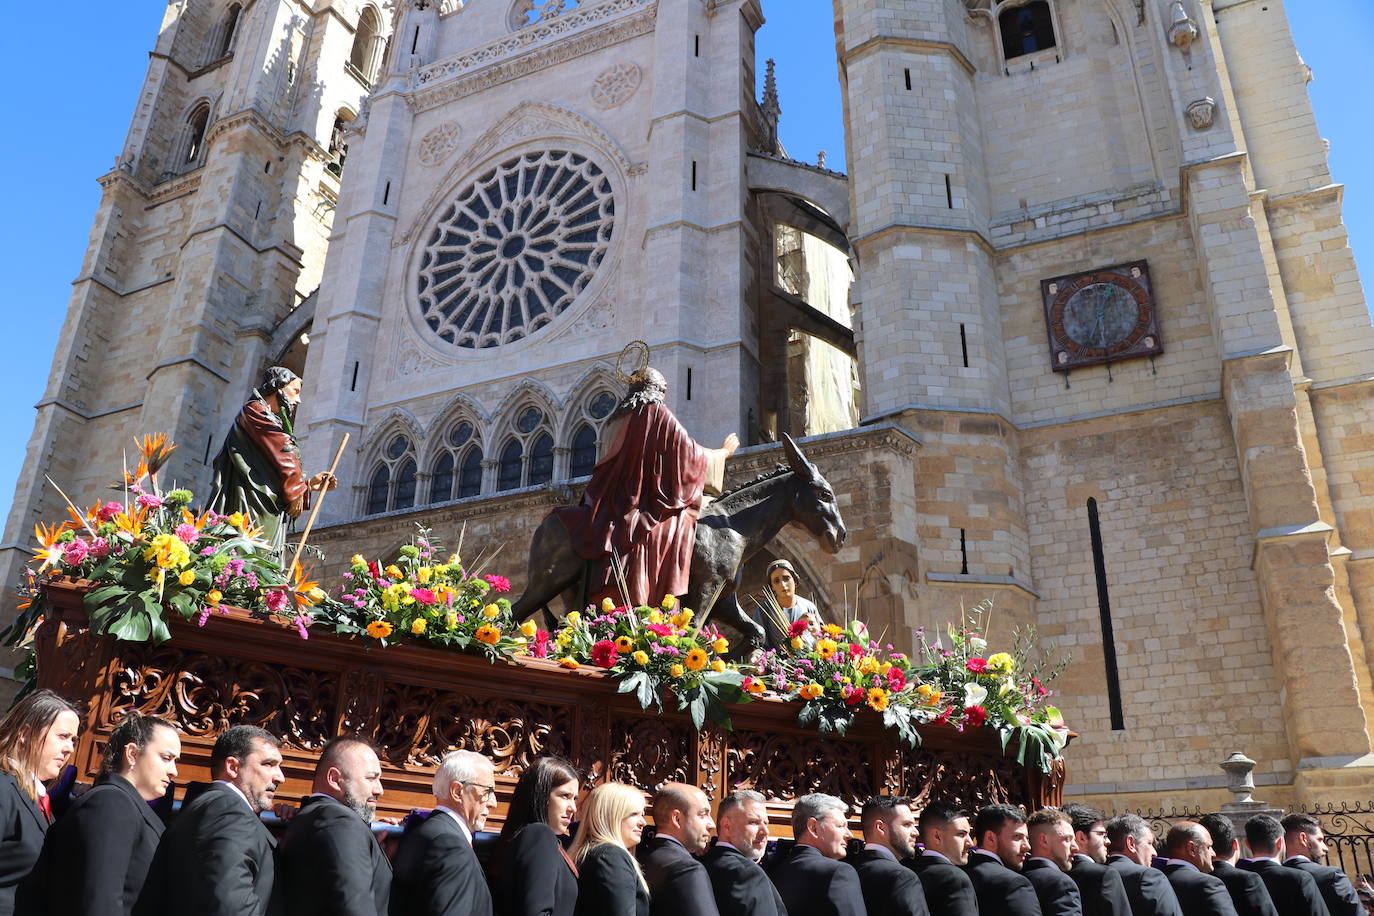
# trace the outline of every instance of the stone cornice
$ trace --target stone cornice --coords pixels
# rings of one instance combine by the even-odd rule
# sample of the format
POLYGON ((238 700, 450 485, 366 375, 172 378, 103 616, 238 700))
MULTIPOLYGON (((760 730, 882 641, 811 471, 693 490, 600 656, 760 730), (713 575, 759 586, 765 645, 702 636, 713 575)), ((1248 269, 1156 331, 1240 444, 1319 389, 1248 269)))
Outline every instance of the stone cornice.
POLYGON ((975 587, 1005 589, 1019 592, 1037 601, 1041 597, 1032 587, 1013 576, 945 573, 927 571, 925 578, 928 584, 939 587, 975 587))
MULTIPOLYGON (((873 426, 803 438, 796 442, 809 461, 815 462, 819 459, 885 449, 902 458, 912 458, 921 445, 910 433, 893 423, 873 426)), ((786 461, 783 443, 777 442, 741 448, 727 463, 727 477, 733 481, 771 470, 777 465, 786 461)))
POLYGON ((958 47, 949 42, 880 35, 869 39, 844 52, 844 61, 846 65, 874 48, 882 46, 895 46, 908 49, 937 51, 949 54, 967 74, 972 75, 978 71, 976 67, 958 47))
POLYGON ((531 73, 602 49, 652 31, 656 18, 656 0, 606 0, 599 4, 586 7, 517 32, 495 43, 422 68, 416 74, 407 101, 414 111, 422 112, 531 73))

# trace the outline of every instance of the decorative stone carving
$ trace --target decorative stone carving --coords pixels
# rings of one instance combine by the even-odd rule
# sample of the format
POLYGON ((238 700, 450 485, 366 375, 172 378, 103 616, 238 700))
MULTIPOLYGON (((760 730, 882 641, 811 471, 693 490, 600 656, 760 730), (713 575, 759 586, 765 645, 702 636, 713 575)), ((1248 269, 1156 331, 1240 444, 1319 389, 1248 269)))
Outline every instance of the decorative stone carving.
POLYGON ((573 330, 581 332, 605 330, 613 326, 615 319, 615 311, 614 306, 611 302, 603 300, 590 307, 583 315, 579 317, 573 326, 573 330))
POLYGON ((1173 0, 1171 8, 1171 24, 1167 32, 1169 42, 1182 50, 1187 51, 1200 33, 1196 24, 1187 13, 1181 0, 1173 0))
POLYGON ((598 108, 608 109, 618 106, 631 98, 641 83, 642 76, 640 68, 632 62, 621 62, 605 69, 595 78, 590 93, 592 101, 598 108))
POLYGON ((417 156, 422 165, 431 167, 439 164, 446 159, 456 150, 461 132, 459 125, 452 121, 447 121, 430 129, 421 139, 417 156))
POLYGON ((1198 130, 1205 130, 1213 126, 1216 106, 1214 98, 1209 97, 1193 101, 1186 107, 1186 114, 1192 127, 1198 130))
POLYGON ((433 371, 442 367, 443 364, 410 346, 410 341, 401 343, 402 350, 394 363, 396 375, 400 377, 405 377, 433 371))

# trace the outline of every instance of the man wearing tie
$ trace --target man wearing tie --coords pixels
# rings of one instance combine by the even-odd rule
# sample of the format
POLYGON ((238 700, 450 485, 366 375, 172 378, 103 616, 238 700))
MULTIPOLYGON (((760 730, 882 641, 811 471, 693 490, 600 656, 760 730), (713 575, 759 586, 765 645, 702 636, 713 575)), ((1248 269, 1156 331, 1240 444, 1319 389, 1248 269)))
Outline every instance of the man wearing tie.
POLYGON ((1030 850, 1025 813, 1019 807, 1003 804, 993 804, 980 809, 975 819, 974 830, 978 845, 970 854, 965 869, 974 885, 980 912, 1006 914, 1010 916, 1041 916, 1041 910, 1033 885, 1020 871, 1030 850))
POLYGON ((277 788, 284 780, 278 738, 255 726, 235 725, 220 734, 210 754, 210 772, 215 782, 182 809, 163 834, 135 910, 136 916, 175 916, 192 913, 208 916, 264 916, 272 905, 277 884, 276 842, 258 815, 271 809, 277 788))
POLYGON ((1119 873, 1107 867, 1107 834, 1103 812, 1084 804, 1068 804, 1062 809, 1070 818, 1074 833, 1073 858, 1069 876, 1078 885, 1085 916, 1131 916, 1130 902, 1119 873))
POLYGON ((717 812, 718 836, 715 844, 701 859, 711 883, 714 897, 720 916, 787 916, 785 907, 777 890, 759 864, 768 846, 768 820, 765 797, 760 793, 748 790, 740 790, 722 799, 717 812))
POLYGON ((710 881, 704 866, 693 857, 706 851, 714 824, 711 817, 710 802, 700 788, 672 781, 663 785, 654 795, 652 806, 656 831, 654 838, 644 843, 639 851, 645 879, 649 887, 652 916, 718 916, 710 881))
POLYGON ((791 821, 796 844, 787 856, 773 865, 770 875, 790 916, 867 916, 857 874, 852 867, 842 861, 850 834, 847 820, 848 806, 838 798, 822 793, 812 793, 795 801, 791 821))
POLYGON ((861 827, 866 842, 863 850, 848 857, 848 861, 858 874, 868 916, 929 916, 921 884, 914 872, 900 863, 915 856, 916 820, 911 811, 909 798, 900 796, 879 796, 866 801, 861 814, 861 827))
POLYGON ((1302 869, 1284 867, 1281 863, 1285 857, 1284 831, 1279 821, 1268 815, 1256 815, 1246 822, 1245 831, 1252 858, 1239 860, 1238 868, 1260 875, 1276 908, 1282 916, 1329 916, 1329 912, 1323 900, 1314 878, 1302 869))
POLYGON ((464 749, 446 754, 436 772, 432 789, 437 803, 428 818, 406 829, 395 855, 389 908, 392 916, 419 914, 433 916, 492 916, 492 902, 483 871, 473 849, 472 836, 484 827, 487 816, 496 806, 494 765, 482 755, 464 749))
POLYGON ((973 846, 972 827, 965 811, 947 803, 932 801, 925 806, 919 817, 919 834, 924 851, 910 862, 920 879, 929 911, 934 916, 967 916, 980 912, 972 882, 961 866, 966 864, 973 846))
POLYGON ((1234 867, 1240 851, 1230 819, 1221 814, 1208 814, 1198 821, 1212 838, 1213 848, 1212 874, 1225 885, 1239 916, 1280 916, 1262 880, 1257 874, 1234 867))
POLYGON ((305 798, 283 837, 280 868, 284 889, 285 911, 293 916, 387 916, 392 870, 370 828, 382 790, 380 761, 372 747, 358 738, 340 737, 327 743, 316 766, 311 795, 305 798))
POLYGON ((1360 916, 1363 907, 1348 877, 1339 869, 1324 864, 1327 848, 1320 822, 1313 816, 1295 813, 1282 818, 1281 825, 1285 831, 1284 843, 1288 855, 1283 864, 1289 867, 1299 868, 1313 877, 1331 916, 1360 916))
POLYGON ((1229 893, 1221 881, 1212 875, 1213 845, 1211 837, 1205 829, 1195 822, 1183 821, 1175 824, 1166 836, 1166 874, 1177 895, 1185 916, 1237 916, 1229 893))
POLYGON ((1148 824, 1137 814, 1124 814, 1110 819, 1106 824, 1110 854, 1107 860, 1108 867, 1117 870, 1125 886, 1134 916, 1182 916, 1177 898, 1166 876, 1150 865, 1155 855, 1154 835, 1148 824))
POLYGON ((1082 916, 1081 896, 1077 884, 1067 875, 1072 863, 1073 832, 1070 817, 1057 808, 1047 807, 1033 813, 1027 822, 1031 853, 1023 868, 1023 873, 1034 887, 1044 916, 1082 916))

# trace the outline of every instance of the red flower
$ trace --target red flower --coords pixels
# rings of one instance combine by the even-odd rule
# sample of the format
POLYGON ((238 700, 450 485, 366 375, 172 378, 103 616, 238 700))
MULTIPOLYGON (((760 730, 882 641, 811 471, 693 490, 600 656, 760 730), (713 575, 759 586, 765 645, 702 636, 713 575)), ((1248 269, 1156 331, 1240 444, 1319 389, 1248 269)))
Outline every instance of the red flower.
POLYGON ((1031 681, 1036 691, 1038 696, 1043 697, 1047 695, 1048 691, 1043 686, 1036 676, 1032 676, 1031 681))
POLYGON ((379 580, 383 578, 383 572, 378 561, 369 561, 367 565, 370 573, 374 579, 379 580))
POLYGON ((809 624, 807 618, 804 617, 796 621, 791 624, 788 629, 788 638, 797 638, 809 630, 809 624))
POLYGON ((907 679, 903 671, 899 668, 893 667, 887 672, 886 677, 888 684, 888 689, 892 692, 898 692, 905 688, 907 683, 907 679))
POLYGON ((947 724, 953 712, 953 707, 946 707, 934 721, 934 724, 947 724))
POLYGON ((974 727, 983 725, 987 719, 987 712, 985 708, 978 705, 965 707, 964 714, 964 725, 974 727))
POLYGON ((848 648, 848 651, 851 658, 857 658, 863 655, 864 651, 863 647, 859 644, 851 643, 848 648))
POLYGON ((986 673, 988 669, 988 663, 986 659, 978 657, 967 659, 966 667, 969 672, 976 674, 986 673))
POLYGON ((510 591, 510 582, 506 577, 492 574, 484 577, 491 587, 494 592, 503 593, 510 591))
POLYGON ((594 644, 591 651, 591 659, 593 664, 605 668, 609 668, 615 664, 618 656, 614 642, 607 640, 603 640, 594 644))
POLYGON ((844 702, 846 706, 856 706, 860 704, 864 701, 866 695, 864 690, 856 687, 846 686, 844 689, 844 702))

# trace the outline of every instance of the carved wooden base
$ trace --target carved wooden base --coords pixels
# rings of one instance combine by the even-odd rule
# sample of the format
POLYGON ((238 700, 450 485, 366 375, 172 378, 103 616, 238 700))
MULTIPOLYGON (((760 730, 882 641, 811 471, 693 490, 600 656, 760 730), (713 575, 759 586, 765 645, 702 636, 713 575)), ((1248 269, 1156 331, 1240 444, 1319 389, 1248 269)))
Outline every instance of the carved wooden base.
POLYGON ((796 724, 797 705, 767 698, 732 708, 733 733, 711 726, 698 734, 685 713, 646 711, 597 670, 567 671, 544 659, 511 666, 415 644, 382 649, 318 631, 303 641, 298 633, 230 607, 201 627, 175 619, 170 641, 160 646, 122 642, 90 633, 82 606, 83 584, 67 580, 49 588, 49 612, 37 635, 39 683, 85 705, 85 724, 74 762, 87 781, 96 773, 106 737, 128 710, 167 717, 184 732, 179 782, 209 779, 208 757, 216 736, 231 724, 256 724, 282 737, 287 780, 278 797, 287 801, 307 793, 318 751, 331 736, 353 732, 376 743, 384 765, 383 815, 433 805, 429 789, 434 768, 445 752, 461 748, 479 751, 494 760, 502 803, 488 829, 497 828, 515 780, 533 758, 550 752, 571 758, 595 783, 613 778, 649 789, 670 778, 698 784, 714 799, 742 787, 768 795, 775 833, 790 835, 786 817, 792 798, 814 791, 830 792, 855 805, 874 794, 899 793, 924 801, 937 797, 972 806, 996 800, 1034 807, 1060 802, 1065 775, 1062 763, 1049 777, 1002 754, 996 733, 986 728, 961 733, 947 727, 923 727, 923 747, 905 750, 875 716, 862 716, 844 740, 829 739, 796 724))

